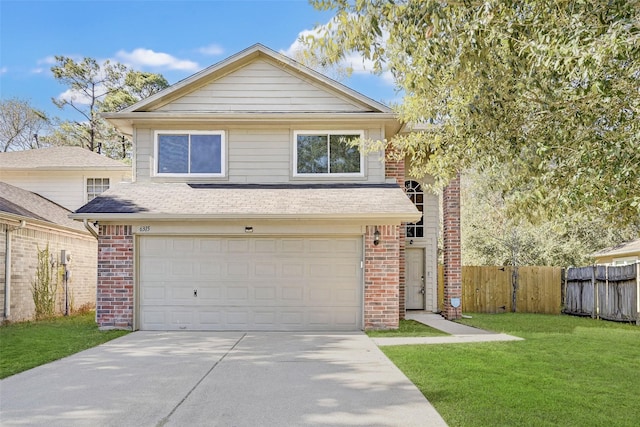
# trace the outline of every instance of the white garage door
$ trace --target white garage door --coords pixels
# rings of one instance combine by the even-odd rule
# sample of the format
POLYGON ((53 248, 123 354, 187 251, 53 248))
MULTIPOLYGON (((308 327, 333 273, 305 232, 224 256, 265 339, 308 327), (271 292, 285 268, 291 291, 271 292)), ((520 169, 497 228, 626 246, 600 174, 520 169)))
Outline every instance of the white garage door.
POLYGON ((361 329, 362 308, 361 261, 361 237, 276 238, 258 237, 247 238, 152 236, 141 236, 139 240, 140 328, 144 330, 345 330, 361 329))

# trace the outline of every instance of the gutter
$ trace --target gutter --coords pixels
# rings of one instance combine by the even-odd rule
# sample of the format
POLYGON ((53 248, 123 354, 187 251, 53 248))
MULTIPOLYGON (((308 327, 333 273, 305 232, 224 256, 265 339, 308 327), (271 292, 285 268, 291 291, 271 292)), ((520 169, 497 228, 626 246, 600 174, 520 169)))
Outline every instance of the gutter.
POLYGON ((98 234, 89 223, 88 220, 89 219, 83 219, 83 223, 85 227, 96 239, 97 240, 99 236, 98 235, 98 234))
POLYGON ((21 220, 18 226, 11 227, 7 226, 5 233, 6 248, 5 255, 5 281, 4 304, 4 319, 7 321, 10 315, 11 279, 11 234, 12 232, 26 227, 26 220, 21 220))

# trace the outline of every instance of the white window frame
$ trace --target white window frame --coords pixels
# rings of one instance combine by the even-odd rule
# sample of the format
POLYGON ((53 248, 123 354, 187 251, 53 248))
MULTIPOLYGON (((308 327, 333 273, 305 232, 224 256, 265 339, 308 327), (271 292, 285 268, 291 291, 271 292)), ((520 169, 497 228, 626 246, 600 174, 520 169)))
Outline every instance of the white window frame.
POLYGON ((611 265, 616 266, 630 265, 640 261, 640 260, 638 256, 626 256, 628 257, 623 257, 613 258, 612 261, 611 265))
MULTIPOLYGON (((180 130, 169 129, 165 130, 156 130, 154 133, 154 164, 153 175, 159 177, 209 177, 222 178, 226 177, 226 132, 222 130, 180 130), (159 152, 158 147, 160 135, 182 135, 180 134, 195 135, 219 135, 221 139, 220 168, 220 173, 163 173, 159 172, 159 152)), ((191 155, 191 151, 189 148, 189 156, 191 155)), ((188 161, 190 164, 190 157, 188 161)))
POLYGON ((111 177, 85 177, 85 202, 88 202, 92 200, 103 192, 111 188, 111 177), (90 198, 89 188, 89 182, 90 180, 94 182, 92 184, 95 190, 95 180, 100 180, 101 181, 100 185, 103 189, 101 192, 97 193, 95 191, 90 194, 94 194, 94 196, 90 198), (108 184, 106 189, 104 189, 104 182, 108 180, 108 184))
MULTIPOLYGON (((297 141, 298 135, 308 135, 321 136, 326 135, 329 143, 330 136, 335 135, 358 135, 361 140, 364 140, 364 130, 297 130, 293 132, 293 139, 292 143, 293 149, 293 162, 292 169, 294 177, 312 177, 316 178, 321 177, 329 177, 333 178, 348 177, 365 177, 365 158, 362 145, 361 143, 359 152, 360 156, 360 171, 356 173, 331 173, 330 171, 325 173, 298 173, 297 168, 298 155, 297 148, 297 141)), ((329 158, 328 160, 328 166, 330 166, 329 158)))

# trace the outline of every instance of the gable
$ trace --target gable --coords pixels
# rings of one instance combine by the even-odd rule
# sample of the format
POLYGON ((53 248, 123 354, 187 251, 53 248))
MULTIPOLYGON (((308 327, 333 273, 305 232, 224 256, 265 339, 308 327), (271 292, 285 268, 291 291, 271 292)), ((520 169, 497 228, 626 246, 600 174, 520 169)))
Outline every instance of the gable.
POLYGON ((220 112, 359 112, 371 111, 371 109, 317 83, 282 68, 266 59, 259 58, 221 77, 216 79, 177 99, 153 110, 160 112, 195 111, 220 112))

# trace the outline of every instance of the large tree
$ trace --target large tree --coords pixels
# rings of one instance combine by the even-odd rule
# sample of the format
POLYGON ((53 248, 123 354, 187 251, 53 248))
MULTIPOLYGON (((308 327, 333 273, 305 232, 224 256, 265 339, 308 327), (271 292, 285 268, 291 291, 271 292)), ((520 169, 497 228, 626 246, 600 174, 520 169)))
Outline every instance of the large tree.
POLYGON ((509 195, 496 188, 494 176, 488 176, 475 170, 466 170, 462 178, 461 198, 463 207, 461 214, 462 240, 462 258, 466 265, 509 265, 513 266, 528 265, 577 266, 590 264, 594 261, 592 255, 596 251, 637 237, 640 232, 640 223, 623 227, 611 227, 607 220, 601 218, 587 219, 578 212, 565 212, 565 215, 548 219, 540 219, 534 223, 521 216, 511 215, 508 208, 509 195))
POLYGON ((77 145, 99 153, 104 153, 115 158, 125 158, 127 154, 127 142, 122 135, 118 135, 114 128, 99 116, 100 111, 117 111, 130 105, 167 87, 168 83, 162 75, 135 71, 122 64, 107 61, 100 63, 92 58, 83 58, 80 62, 65 56, 56 56, 56 63, 51 69, 55 78, 69 88, 66 93, 52 101, 60 108, 69 107, 78 114, 79 120, 61 122, 56 131, 48 138, 54 143, 69 145, 77 145))
POLYGON ((581 210, 623 224, 637 222, 640 215, 640 32, 640 0, 493 0, 475 1, 409 0, 314 0, 315 7, 336 10, 336 17, 328 25, 323 38, 314 40, 313 48, 319 48, 334 62, 354 51, 373 61, 379 71, 390 70, 404 95, 403 103, 397 109, 400 118, 420 131, 389 141, 401 156, 411 156, 411 174, 432 174, 441 187, 457 173, 471 166, 495 177, 517 212, 535 217, 537 213, 558 215, 567 210, 581 210))
POLYGON ((33 107, 28 101, 16 98, 0 100, 0 151, 4 152, 34 148, 39 148, 44 145, 42 134, 46 132, 51 122, 45 113, 33 107))

